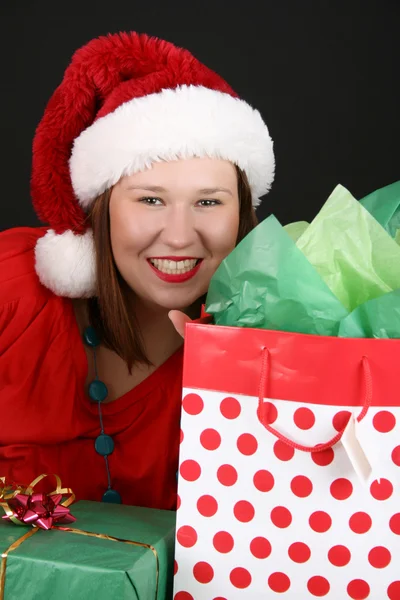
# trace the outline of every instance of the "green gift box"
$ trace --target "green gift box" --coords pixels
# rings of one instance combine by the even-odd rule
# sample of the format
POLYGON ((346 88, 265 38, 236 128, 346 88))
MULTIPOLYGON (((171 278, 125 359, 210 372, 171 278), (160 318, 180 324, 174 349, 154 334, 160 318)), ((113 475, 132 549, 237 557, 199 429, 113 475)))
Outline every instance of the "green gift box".
POLYGON ((169 600, 172 596, 175 528, 175 512, 170 511, 84 501, 71 505, 71 511, 77 520, 71 527, 58 527, 48 530, 19 526, 0 519, 0 553, 2 557, 0 576, 0 599, 46 600, 50 599, 99 600, 169 600))

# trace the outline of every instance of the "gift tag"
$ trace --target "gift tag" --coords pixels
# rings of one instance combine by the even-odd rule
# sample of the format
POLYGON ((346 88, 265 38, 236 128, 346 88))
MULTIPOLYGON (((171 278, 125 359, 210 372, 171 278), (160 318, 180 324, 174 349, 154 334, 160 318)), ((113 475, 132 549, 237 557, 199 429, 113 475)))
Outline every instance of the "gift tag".
POLYGON ((363 484, 367 484, 372 472, 372 467, 357 436, 357 427, 358 423, 352 414, 343 433, 341 440, 346 452, 355 471, 360 480, 363 484))

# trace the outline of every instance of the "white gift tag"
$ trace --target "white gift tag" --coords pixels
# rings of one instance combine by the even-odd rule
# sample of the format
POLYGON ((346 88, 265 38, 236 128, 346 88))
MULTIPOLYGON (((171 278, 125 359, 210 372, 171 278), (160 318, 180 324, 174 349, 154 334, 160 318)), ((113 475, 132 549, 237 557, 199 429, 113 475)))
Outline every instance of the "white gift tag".
POLYGON ((341 439, 343 445, 351 463, 357 475, 363 484, 367 484, 372 473, 372 467, 357 436, 357 423, 353 414, 348 422, 341 439))

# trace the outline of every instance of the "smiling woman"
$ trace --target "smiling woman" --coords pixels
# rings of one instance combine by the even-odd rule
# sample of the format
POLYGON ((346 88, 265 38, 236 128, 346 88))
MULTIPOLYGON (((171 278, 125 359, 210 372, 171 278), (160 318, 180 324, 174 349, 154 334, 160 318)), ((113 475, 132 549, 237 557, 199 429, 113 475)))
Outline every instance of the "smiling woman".
POLYGON ((57 473, 79 499, 100 500, 171 509, 176 508, 176 481, 180 426, 183 326, 186 319, 197 318, 214 271, 235 246, 256 225, 255 208, 270 187, 275 172, 272 142, 261 114, 239 98, 227 83, 186 51, 164 41, 130 32, 94 39, 75 53, 61 83, 51 98, 34 137, 32 169, 32 201, 46 227, 13 229, 0 234, 0 472, 14 481, 28 482, 42 472, 57 473))
POLYGON ((118 271, 139 299, 166 309, 186 309, 207 291, 210 278, 223 258, 234 248, 238 233, 239 207, 237 175, 234 166, 228 161, 204 158, 192 159, 158 163, 149 171, 134 174, 124 178, 113 188, 110 198, 110 228, 112 251, 118 271), (165 285, 165 283, 177 283, 165 272, 161 278, 155 269, 149 269, 149 259, 171 257, 178 262, 185 256, 200 261, 194 277, 188 278, 179 285, 165 285), (219 192, 205 202, 201 189, 217 189, 222 187, 229 191, 219 192), (150 187, 166 190, 155 198, 142 197, 150 187), (131 184, 143 189, 129 190, 131 184))
POLYGON ((252 206, 251 191, 245 173, 227 161, 211 159, 189 159, 164 163, 156 163, 151 170, 123 177, 117 185, 97 198, 90 215, 92 224, 97 261, 97 294, 89 303, 90 322, 95 323, 103 343, 113 350, 131 366, 137 361, 150 363, 140 335, 141 325, 138 315, 147 303, 160 310, 182 309, 194 317, 199 316, 202 297, 206 293, 210 279, 221 261, 256 224, 255 212, 252 206), (135 296, 135 311, 130 310, 135 296), (142 196, 150 192, 159 196, 142 196), (124 285, 119 285, 122 277, 124 285))

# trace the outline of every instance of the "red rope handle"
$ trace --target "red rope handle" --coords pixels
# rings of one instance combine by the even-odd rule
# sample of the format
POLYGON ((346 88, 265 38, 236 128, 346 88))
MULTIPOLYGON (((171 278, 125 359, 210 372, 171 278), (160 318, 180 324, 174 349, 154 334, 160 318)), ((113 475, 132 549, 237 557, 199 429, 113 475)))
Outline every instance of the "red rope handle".
MULTIPOLYGON (((330 448, 336 444, 341 438, 345 430, 346 426, 341 429, 337 434, 325 443, 314 446, 304 446, 290 439, 271 426, 266 420, 264 404, 264 399, 267 390, 268 376, 270 361, 270 354, 268 349, 263 347, 262 365, 259 388, 259 400, 257 412, 258 419, 265 428, 279 439, 291 447, 306 452, 320 452, 330 448)), ((367 357, 363 355, 362 362, 365 385, 365 400, 363 408, 356 421, 360 422, 366 415, 371 405, 372 399, 372 377, 369 362, 367 357)))

